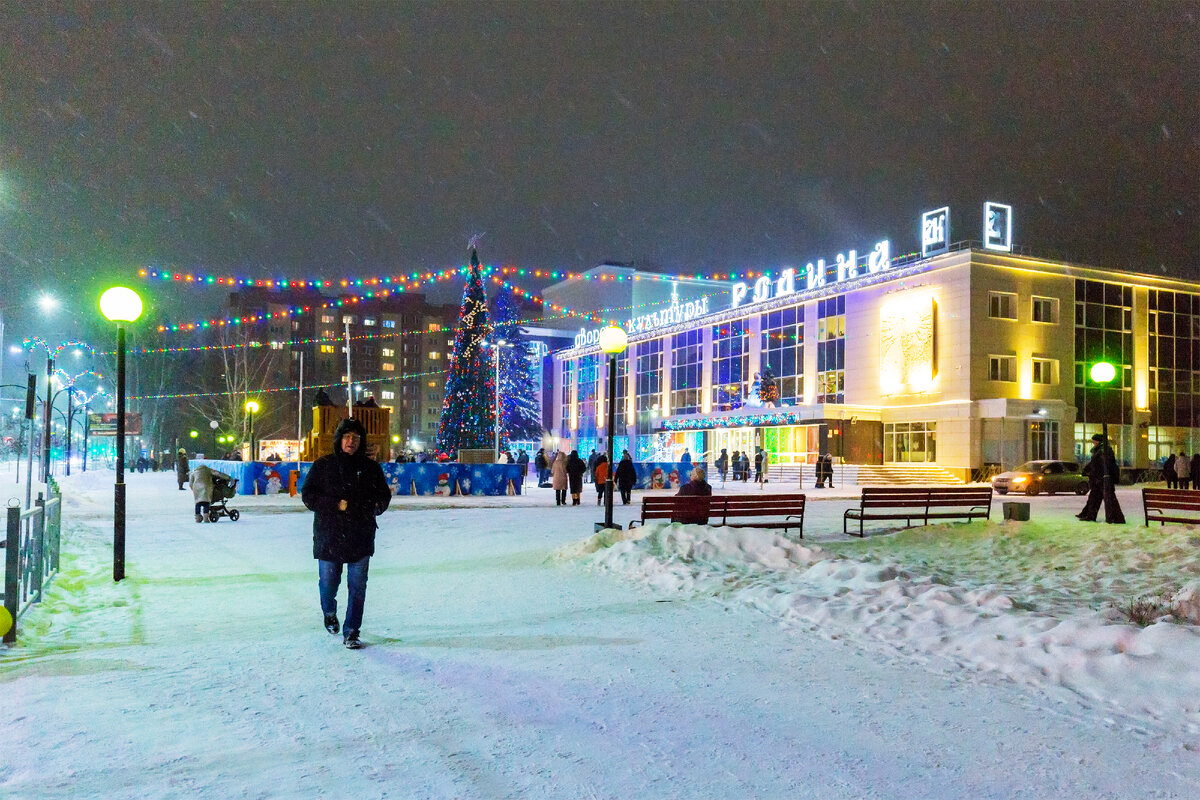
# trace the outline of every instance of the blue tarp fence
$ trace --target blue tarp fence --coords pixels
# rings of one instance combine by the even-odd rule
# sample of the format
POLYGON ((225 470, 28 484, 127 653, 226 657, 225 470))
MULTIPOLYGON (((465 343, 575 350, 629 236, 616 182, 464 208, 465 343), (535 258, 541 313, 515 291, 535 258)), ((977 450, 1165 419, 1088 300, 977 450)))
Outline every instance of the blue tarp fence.
MULTIPOLYGON (((463 464, 455 462, 397 463, 388 462, 380 464, 395 495, 458 495, 493 496, 523 493, 525 470, 520 464, 463 464)), ((301 488, 312 462, 258 462, 211 460, 196 461, 238 480, 237 492, 241 495, 270 494, 288 491, 292 473, 298 471, 297 488, 301 488)), ((691 466, 678 462, 634 462, 638 489, 677 489, 681 483, 686 483, 691 466)))

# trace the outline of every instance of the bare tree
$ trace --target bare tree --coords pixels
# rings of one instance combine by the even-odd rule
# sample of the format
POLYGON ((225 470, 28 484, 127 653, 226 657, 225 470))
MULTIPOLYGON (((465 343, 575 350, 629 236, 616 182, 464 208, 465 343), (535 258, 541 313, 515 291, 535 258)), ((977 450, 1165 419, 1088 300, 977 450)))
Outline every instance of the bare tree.
POLYGON ((190 412, 219 423, 219 430, 240 432, 243 437, 249 434, 245 404, 248 399, 258 399, 261 410, 255 417, 255 438, 271 438, 284 431, 290 417, 291 403, 282 400, 287 394, 272 395, 280 398, 280 402, 264 401, 261 395, 266 389, 286 388, 290 378, 289 350, 272 348, 270 343, 257 339, 252 329, 222 327, 216 335, 217 348, 201 352, 196 362, 194 381, 195 391, 205 393, 189 401, 190 412))

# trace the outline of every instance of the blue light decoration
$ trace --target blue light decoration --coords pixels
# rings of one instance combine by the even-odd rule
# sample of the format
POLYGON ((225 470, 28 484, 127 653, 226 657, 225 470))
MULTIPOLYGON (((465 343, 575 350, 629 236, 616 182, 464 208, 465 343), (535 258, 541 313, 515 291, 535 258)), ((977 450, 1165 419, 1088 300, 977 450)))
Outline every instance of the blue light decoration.
POLYGON ((799 424, 803 422, 811 422, 811 418, 803 415, 797 410, 780 409, 766 413, 710 418, 670 419, 664 420, 663 427, 667 430, 687 431, 712 428, 728 428, 799 424))

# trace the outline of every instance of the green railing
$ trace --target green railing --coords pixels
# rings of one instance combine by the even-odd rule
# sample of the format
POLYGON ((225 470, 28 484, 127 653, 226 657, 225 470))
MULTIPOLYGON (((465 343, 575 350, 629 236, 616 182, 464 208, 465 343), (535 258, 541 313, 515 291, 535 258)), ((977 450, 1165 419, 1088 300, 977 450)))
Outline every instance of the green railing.
POLYGON ((51 497, 47 501, 40 491, 32 508, 23 509, 18 505, 10 505, 7 510, 6 537, 0 544, 4 549, 5 565, 3 604, 13 621, 12 628, 3 636, 3 643, 15 643, 19 619, 33 604, 41 602, 44 590, 59 571, 61 535, 61 491, 52 479, 47 489, 51 497))

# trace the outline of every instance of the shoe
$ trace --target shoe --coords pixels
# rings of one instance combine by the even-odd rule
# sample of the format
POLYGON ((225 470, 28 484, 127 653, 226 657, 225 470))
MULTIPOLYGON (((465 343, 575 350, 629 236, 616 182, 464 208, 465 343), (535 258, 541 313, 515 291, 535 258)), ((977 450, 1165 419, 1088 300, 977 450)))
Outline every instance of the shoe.
POLYGON ((336 634, 340 631, 339 621, 335 612, 334 614, 324 614, 324 625, 326 630, 331 634, 336 634))
POLYGON ((202 515, 196 514, 195 517, 195 521, 196 523, 200 523, 204 520, 203 519, 202 515))
POLYGON ((344 646, 348 649, 360 649, 364 646, 360 640, 358 631, 348 631, 344 637, 344 646))

